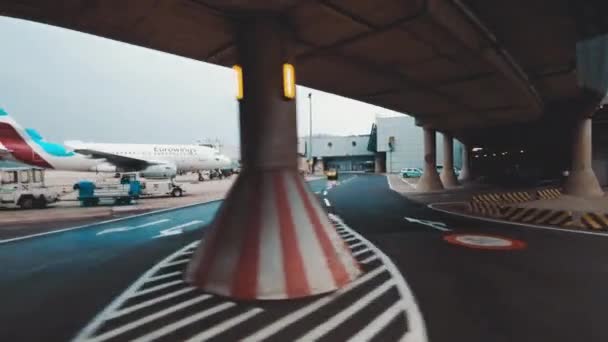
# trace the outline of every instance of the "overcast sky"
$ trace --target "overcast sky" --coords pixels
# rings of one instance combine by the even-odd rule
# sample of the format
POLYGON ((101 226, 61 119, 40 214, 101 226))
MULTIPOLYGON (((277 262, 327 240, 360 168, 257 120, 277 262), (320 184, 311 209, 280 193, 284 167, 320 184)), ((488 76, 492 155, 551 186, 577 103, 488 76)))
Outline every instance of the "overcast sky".
MULTIPOLYGON (((25 127, 36 128, 47 140, 62 141, 74 139, 103 142, 182 143, 192 143, 200 139, 219 139, 226 145, 238 145, 238 107, 234 95, 234 77, 230 69, 56 27, 4 17, 0 18, 0 105, 25 127)), ((298 130, 300 135, 308 135, 308 93, 313 92, 313 132, 343 135, 368 133, 376 115, 396 115, 392 111, 308 88, 298 87, 298 130)))

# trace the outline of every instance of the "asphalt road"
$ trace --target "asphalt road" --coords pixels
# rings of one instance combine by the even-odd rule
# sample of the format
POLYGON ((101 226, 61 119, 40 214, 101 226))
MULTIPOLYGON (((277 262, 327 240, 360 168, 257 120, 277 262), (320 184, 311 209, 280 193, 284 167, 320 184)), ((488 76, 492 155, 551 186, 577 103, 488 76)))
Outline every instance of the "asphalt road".
MULTIPOLYGON (((328 211, 342 220, 346 226, 337 228, 360 257, 368 281, 342 297, 338 302, 323 308, 325 313, 293 325, 295 330, 285 330, 271 336, 276 340, 292 339, 296 334, 315 333, 314 324, 323 325, 352 302, 359 302, 356 296, 368 297, 377 293, 377 300, 368 302, 369 308, 352 315, 361 323, 365 320, 362 314, 379 315, 390 310, 398 295, 392 288, 386 287, 387 292, 377 292, 395 275, 384 272, 373 278, 374 273, 391 265, 382 264, 364 238, 390 258, 409 286, 424 320, 429 341, 608 341, 608 330, 603 327, 603 309, 608 305, 608 296, 605 290, 608 284, 608 237, 508 226, 439 214, 390 190, 385 177, 372 175, 342 175, 339 184, 319 180, 308 183, 328 211), (525 243, 522 249, 490 250, 449 243, 443 238, 455 234, 488 234, 525 243)), ((175 210, 138 216, 114 222, 7 243, 0 244, 0 341, 42 340, 63 341, 72 338, 145 272, 156 266, 167 271, 150 274, 139 284, 141 297, 124 299, 111 314, 117 317, 121 311, 156 300, 145 292, 154 287, 156 279, 171 279, 173 273, 178 274, 192 249, 191 243, 198 240, 215 214, 220 201, 175 210)), ((248 318, 258 326, 265 319, 278 321, 292 310, 305 308, 314 304, 306 301, 274 308, 253 305, 236 313, 236 304, 197 296, 186 299, 199 306, 198 300, 219 309, 233 324, 236 317, 248 318)), ((99 327, 99 335, 120 341, 153 328, 143 323, 122 335, 115 327, 125 323, 112 321, 99 327)), ((400 338, 393 332, 410 329, 414 322, 413 313, 405 311, 406 323, 386 319, 387 328, 374 337, 378 340, 391 340, 400 338)), ((329 340, 340 340, 353 335, 349 331, 364 323, 338 325, 324 337, 329 340)), ((167 287, 154 294, 168 296, 189 290, 176 281, 177 288, 167 287)), ((136 317, 120 316, 134 323, 155 314, 147 311, 136 317)), ((184 310, 179 322, 204 311, 190 310, 184 310)), ((225 329, 224 340, 237 338, 229 329, 225 329)), ((180 330, 182 334, 192 333, 187 326, 180 330)))

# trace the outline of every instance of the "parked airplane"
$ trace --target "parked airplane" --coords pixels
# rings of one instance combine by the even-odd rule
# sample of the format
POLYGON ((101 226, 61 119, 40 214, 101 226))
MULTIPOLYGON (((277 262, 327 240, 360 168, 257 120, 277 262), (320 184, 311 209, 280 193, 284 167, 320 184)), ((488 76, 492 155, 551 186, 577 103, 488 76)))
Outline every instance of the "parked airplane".
POLYGON ((52 169, 71 171, 111 172, 115 173, 133 171, 140 172, 143 177, 173 177, 179 172, 198 172, 200 180, 202 170, 226 169, 231 167, 231 159, 221 154, 215 149, 207 146, 191 145, 124 144, 111 144, 87 143, 76 141, 70 142, 68 146, 46 141, 39 133, 32 129, 24 129, 0 107, 0 159, 14 160, 31 165, 52 169))

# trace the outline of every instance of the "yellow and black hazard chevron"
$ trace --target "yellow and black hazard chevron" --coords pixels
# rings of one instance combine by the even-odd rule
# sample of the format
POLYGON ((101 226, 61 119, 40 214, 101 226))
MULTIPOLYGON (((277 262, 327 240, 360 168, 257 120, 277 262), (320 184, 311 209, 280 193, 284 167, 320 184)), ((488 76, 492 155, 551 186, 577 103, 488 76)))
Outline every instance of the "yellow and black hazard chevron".
POLYGON ((526 202, 534 200, 533 199, 532 195, 527 192, 522 191, 520 192, 494 193, 479 194, 473 196, 471 202, 474 203, 482 203, 505 204, 519 203, 526 202))
POLYGON ((497 204, 493 203, 477 202, 471 202, 469 205, 470 212, 479 215, 497 218, 501 218, 501 206, 497 204))
POLYGON ((507 193, 502 193, 501 196, 503 203, 519 203, 531 201, 533 200, 532 196, 527 192, 509 192, 507 193))
POLYGON ((556 199, 560 197, 561 197, 562 193, 560 188, 550 188, 552 189, 537 190, 537 195, 539 199, 547 200, 550 199, 556 199))
POLYGON ((580 217, 580 226, 584 228, 595 230, 604 230, 608 229, 608 214, 604 213, 598 213, 589 212, 583 213, 580 217))
POLYGON ((474 195, 471 200, 472 203, 484 203, 495 204, 502 203, 502 199, 499 193, 487 193, 486 194, 482 194, 474 195))
POLYGON ((573 215, 571 211, 556 210, 533 208, 526 208, 510 206, 506 206, 501 209, 501 214, 504 219, 511 221, 538 224, 545 224, 561 226, 570 226, 573 222, 573 215))

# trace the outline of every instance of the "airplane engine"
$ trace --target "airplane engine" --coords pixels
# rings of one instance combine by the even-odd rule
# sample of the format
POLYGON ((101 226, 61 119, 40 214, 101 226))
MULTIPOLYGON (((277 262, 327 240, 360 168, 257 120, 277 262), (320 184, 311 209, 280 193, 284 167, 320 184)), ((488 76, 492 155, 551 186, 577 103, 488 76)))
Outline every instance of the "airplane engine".
POLYGON ((99 172, 104 172, 112 173, 117 172, 119 171, 116 166, 112 164, 107 162, 102 162, 104 163, 100 163, 90 169, 90 171, 99 172))
POLYGON ((177 172, 177 167, 172 164, 160 164, 156 165, 152 165, 139 172, 141 176, 147 178, 172 178, 176 176, 177 172))

